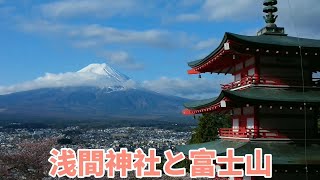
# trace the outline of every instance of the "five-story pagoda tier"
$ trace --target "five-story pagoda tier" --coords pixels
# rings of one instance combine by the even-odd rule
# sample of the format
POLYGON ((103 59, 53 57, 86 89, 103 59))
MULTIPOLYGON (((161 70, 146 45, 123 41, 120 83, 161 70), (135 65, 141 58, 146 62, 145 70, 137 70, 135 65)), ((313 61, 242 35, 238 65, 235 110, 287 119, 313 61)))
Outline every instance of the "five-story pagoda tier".
POLYGON ((203 147, 217 150, 218 155, 224 155, 227 148, 235 148, 236 155, 252 154, 255 148, 262 148, 265 153, 273 154, 273 164, 279 176, 286 175, 297 177, 306 173, 305 167, 308 163, 310 177, 314 177, 314 173, 320 177, 320 154, 319 135, 320 81, 312 75, 320 70, 320 40, 308 39, 288 36, 282 27, 277 27, 275 23, 277 17, 272 13, 277 12, 277 0, 264 0, 265 7, 263 11, 268 14, 264 17, 267 25, 258 32, 256 36, 247 36, 230 33, 226 33, 220 45, 209 55, 202 59, 188 63, 191 68, 188 74, 217 73, 232 74, 235 81, 220 86, 222 90, 218 97, 209 99, 184 103, 185 109, 182 114, 189 115, 208 113, 231 113, 232 128, 220 128, 219 133, 219 139, 213 142, 181 146, 176 148, 187 155, 189 150, 203 147))

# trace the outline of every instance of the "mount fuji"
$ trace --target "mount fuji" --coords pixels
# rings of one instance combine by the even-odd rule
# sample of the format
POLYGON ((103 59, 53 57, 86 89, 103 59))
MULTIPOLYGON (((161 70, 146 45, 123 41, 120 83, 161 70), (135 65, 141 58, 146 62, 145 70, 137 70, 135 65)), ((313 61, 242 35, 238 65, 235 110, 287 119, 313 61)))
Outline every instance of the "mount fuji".
POLYGON ((129 80, 130 78, 114 69, 106 64, 107 63, 102 63, 104 64, 91 64, 78 71, 78 73, 90 73, 103 76, 107 79, 114 80, 112 81, 119 82, 123 82, 129 80))
POLYGON ((142 88, 127 76, 117 71, 106 64, 91 64, 86 67, 76 72, 60 74, 47 74, 43 77, 36 79, 34 83, 36 88, 23 89, 21 91, 0 95, 0 116, 11 117, 16 116, 25 117, 29 116, 36 117, 69 118, 96 119, 102 119, 116 117, 136 118, 143 117, 168 117, 170 116, 177 117, 181 116, 182 104, 188 99, 158 93, 142 88))

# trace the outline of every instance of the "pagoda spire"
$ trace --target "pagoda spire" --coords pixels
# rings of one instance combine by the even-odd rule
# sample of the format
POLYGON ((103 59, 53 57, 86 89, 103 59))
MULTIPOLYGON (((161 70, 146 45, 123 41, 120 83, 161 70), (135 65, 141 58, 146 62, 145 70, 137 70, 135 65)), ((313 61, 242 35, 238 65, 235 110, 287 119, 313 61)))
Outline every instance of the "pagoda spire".
POLYGON ((284 29, 283 27, 277 27, 276 23, 275 25, 276 20, 278 17, 278 15, 274 15, 278 10, 278 8, 274 5, 277 5, 277 0, 264 0, 263 4, 265 7, 263 8, 263 12, 267 14, 264 16, 263 17, 266 23, 266 26, 260 30, 257 34, 258 35, 280 35, 285 36, 284 29))
POLYGON ((278 16, 279 15, 276 15, 272 14, 278 11, 278 8, 274 5, 277 5, 277 0, 265 0, 263 4, 265 6, 266 6, 263 10, 264 13, 267 13, 267 15, 262 17, 264 18, 264 19, 267 24, 268 27, 272 27, 277 25, 274 24, 278 16))

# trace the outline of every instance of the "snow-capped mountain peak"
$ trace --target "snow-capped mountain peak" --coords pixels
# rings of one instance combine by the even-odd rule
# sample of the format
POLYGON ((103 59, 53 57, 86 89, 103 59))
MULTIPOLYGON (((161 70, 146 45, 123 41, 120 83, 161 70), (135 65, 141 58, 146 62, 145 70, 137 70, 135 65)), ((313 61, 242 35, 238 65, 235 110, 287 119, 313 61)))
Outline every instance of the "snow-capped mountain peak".
POLYGON ((105 63, 101 63, 103 64, 91 64, 78 71, 78 73, 92 73, 97 75, 106 76, 110 78, 114 79, 121 82, 124 81, 129 80, 129 78, 125 75, 121 73, 109 66, 105 63))
POLYGON ((50 88, 78 87, 82 87, 86 86, 91 87, 107 88, 108 92, 128 89, 129 88, 135 88, 135 82, 129 78, 125 75, 117 71, 105 63, 100 64, 91 64, 78 71, 74 72, 68 72, 55 74, 51 73, 47 73, 43 76, 37 78, 32 81, 27 82, 20 84, 13 85, 6 87, 0 87, 0 95, 9 94, 17 92, 33 90, 37 89, 50 88))

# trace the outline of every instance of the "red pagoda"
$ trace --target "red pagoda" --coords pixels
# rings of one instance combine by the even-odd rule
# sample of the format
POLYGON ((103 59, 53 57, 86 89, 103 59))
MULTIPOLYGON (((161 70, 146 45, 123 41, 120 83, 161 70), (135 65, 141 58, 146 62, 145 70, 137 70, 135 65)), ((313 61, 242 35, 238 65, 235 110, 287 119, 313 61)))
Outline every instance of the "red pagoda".
MULTIPOLYGON (((319 79, 313 77, 313 73, 320 71, 320 40, 308 39, 288 36, 282 27, 277 27, 275 23, 277 17, 272 13, 277 12, 277 0, 265 0, 263 11, 268 14, 264 18, 267 25, 258 32, 256 36, 248 36, 231 33, 225 33, 223 40, 217 48, 205 58, 187 63, 191 68, 187 73, 200 75, 204 73, 221 73, 233 75, 235 81, 220 86, 222 90, 219 96, 215 98, 185 103, 184 115, 191 115, 209 113, 231 113, 232 128, 219 128, 219 137, 216 141, 200 144, 178 146, 177 150, 187 155, 190 149, 204 148, 218 151, 216 155, 225 155, 227 148, 234 148, 237 155, 253 154, 255 148, 262 148, 264 154, 273 154, 273 179, 320 179, 320 152, 319 129, 320 83, 319 79)), ((239 179, 265 179, 262 177, 245 177, 239 179)))

